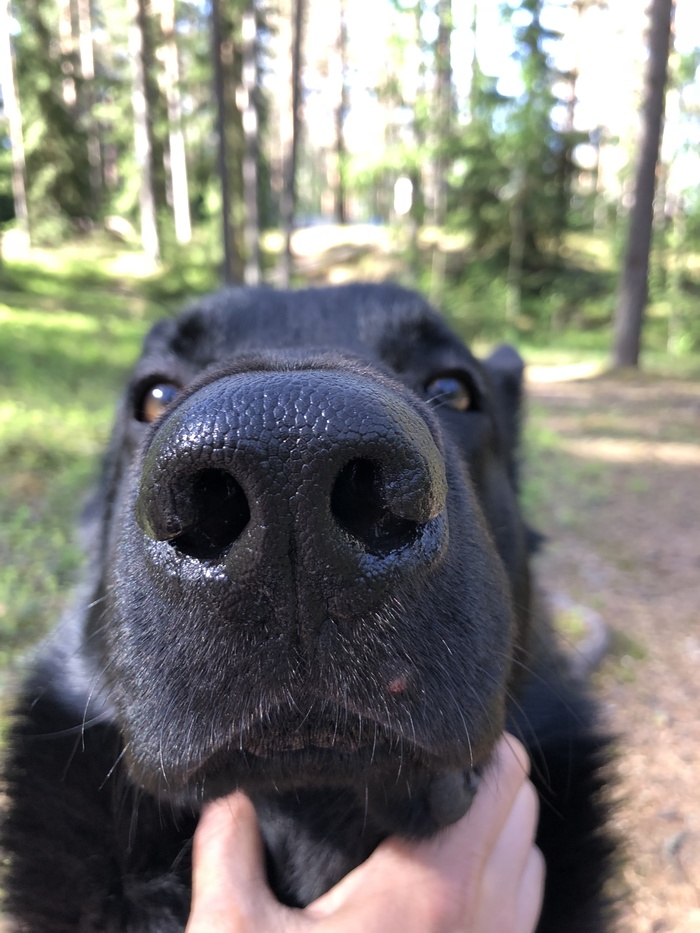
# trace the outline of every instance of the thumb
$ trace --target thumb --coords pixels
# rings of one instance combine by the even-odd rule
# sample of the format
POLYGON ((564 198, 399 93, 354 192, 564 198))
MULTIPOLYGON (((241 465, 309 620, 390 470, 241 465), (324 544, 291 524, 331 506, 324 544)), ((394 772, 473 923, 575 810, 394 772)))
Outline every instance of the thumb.
POLYGON ((223 933, 240 933, 254 929, 253 918, 266 911, 275 902, 267 883, 264 860, 264 851, 254 808, 250 800, 240 792, 205 806, 193 839, 193 863, 192 908, 186 933, 210 933, 214 929, 223 933))

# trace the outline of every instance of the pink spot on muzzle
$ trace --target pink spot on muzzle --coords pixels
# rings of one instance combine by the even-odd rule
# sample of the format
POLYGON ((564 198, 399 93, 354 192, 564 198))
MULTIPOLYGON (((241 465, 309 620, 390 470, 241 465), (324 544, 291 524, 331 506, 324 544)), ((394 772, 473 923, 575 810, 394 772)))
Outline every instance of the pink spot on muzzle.
POLYGON ((400 695, 406 691, 408 684, 408 680, 405 675, 401 674, 390 680, 387 686, 389 692, 393 695, 400 695))

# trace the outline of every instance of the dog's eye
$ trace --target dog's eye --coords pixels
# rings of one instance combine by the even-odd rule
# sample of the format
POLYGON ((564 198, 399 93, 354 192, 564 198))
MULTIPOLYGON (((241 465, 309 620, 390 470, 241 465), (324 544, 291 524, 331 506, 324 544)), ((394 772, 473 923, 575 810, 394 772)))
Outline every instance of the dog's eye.
POLYGON ((428 396, 428 401, 436 407, 447 406, 455 410, 463 412, 475 408, 476 393, 465 377, 457 374, 443 374, 434 378, 426 384, 425 389, 428 396))
POLYGON ((140 403, 137 407, 137 419, 146 423, 151 423, 158 419, 180 393, 180 387, 172 383, 160 382, 149 387, 144 393, 140 403))

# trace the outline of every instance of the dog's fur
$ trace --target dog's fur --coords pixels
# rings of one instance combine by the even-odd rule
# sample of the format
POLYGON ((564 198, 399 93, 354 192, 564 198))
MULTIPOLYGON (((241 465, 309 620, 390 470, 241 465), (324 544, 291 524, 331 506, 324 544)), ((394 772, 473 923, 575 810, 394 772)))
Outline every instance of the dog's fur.
POLYGON ((273 888, 288 904, 306 905, 364 859, 386 834, 427 836, 462 815, 504 725, 527 743, 542 804, 538 841, 547 862, 546 895, 539 932, 604 931, 608 920, 603 888, 613 856, 603 792, 607 742, 598 730, 595 707, 555 650, 546 620, 534 605, 529 568, 531 540, 517 505, 517 449, 523 366, 507 346, 479 363, 420 297, 388 284, 280 293, 264 289, 224 291, 152 330, 123 399, 98 490, 87 517, 90 566, 76 609, 39 650, 17 707, 6 767, 6 908, 22 931, 182 931, 189 911, 190 842, 202 802, 242 786, 257 807, 273 888), (182 390, 151 426, 144 400, 155 383, 173 384, 182 390))

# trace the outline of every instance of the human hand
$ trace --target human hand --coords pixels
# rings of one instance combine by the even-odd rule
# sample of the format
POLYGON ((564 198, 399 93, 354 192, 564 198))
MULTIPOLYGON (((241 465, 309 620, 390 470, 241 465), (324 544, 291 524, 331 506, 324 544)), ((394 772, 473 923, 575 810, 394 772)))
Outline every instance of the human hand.
POLYGON ((277 901, 266 881, 263 847, 253 805, 241 792, 206 806, 194 837, 192 910, 186 933, 353 933, 510 933, 533 933, 540 913, 544 881, 544 859, 534 844, 538 813, 538 797, 527 777, 530 762, 520 742, 505 734, 496 747, 492 765, 482 777, 476 799, 465 816, 433 839, 416 843, 390 837, 365 861, 330 890, 303 910, 288 908, 277 901))

